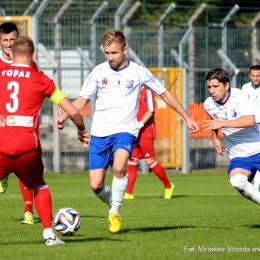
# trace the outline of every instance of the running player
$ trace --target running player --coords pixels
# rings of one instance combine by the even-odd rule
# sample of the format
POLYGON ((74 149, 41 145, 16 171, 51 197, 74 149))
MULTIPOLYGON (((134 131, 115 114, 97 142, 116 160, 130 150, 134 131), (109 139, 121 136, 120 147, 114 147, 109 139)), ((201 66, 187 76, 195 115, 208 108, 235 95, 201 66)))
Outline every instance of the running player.
POLYGON ((230 88, 230 83, 228 75, 225 70, 216 68, 210 71, 206 77, 206 81, 207 87, 211 96, 204 103, 204 108, 211 117, 211 120, 205 120, 205 125, 201 127, 206 131, 212 129, 212 139, 213 145, 218 155, 223 156, 223 149, 220 141, 218 138, 218 131, 221 130, 226 141, 228 149, 230 161, 228 172, 231 185, 240 192, 241 195, 254 202, 260 204, 260 194, 257 188, 251 184, 257 170, 260 170, 260 136, 259 129, 255 121, 255 113, 254 109, 246 95, 239 88, 230 88))
MULTIPOLYGON (((260 129, 260 67, 259 65, 255 65, 250 67, 249 74, 249 78, 252 80, 242 86, 242 91, 246 93, 252 104, 255 110, 255 118, 256 122, 260 129)), ((254 178, 254 186, 258 189, 259 189, 260 183, 260 172, 258 171, 257 171, 254 178)))
MULTIPOLYGON (((136 118, 138 107, 138 100, 141 88, 144 85, 161 97, 169 106, 183 117, 192 132, 197 132, 199 128, 198 124, 189 116, 175 96, 162 85, 147 68, 142 67, 131 61, 126 58, 127 52, 126 40, 124 35, 120 30, 114 29, 110 29, 102 36, 101 41, 107 61, 96 66, 90 73, 85 80, 81 89, 79 98, 72 103, 80 110, 92 99, 96 97, 96 103, 91 130, 91 138, 89 152, 89 170, 90 186, 94 193, 98 198, 109 206, 109 232, 116 233, 120 231, 122 227, 122 220, 120 212, 128 180, 126 173, 126 165, 133 148, 135 144, 138 133, 138 123, 136 118), (111 164, 114 176, 112 183, 112 193, 110 188, 105 182, 106 171, 111 164)), ((64 122, 68 118, 65 112, 59 118, 60 122, 64 122)))
POLYGON ((44 180, 43 172, 42 151, 39 136, 39 115, 41 106, 47 96, 50 101, 59 106, 68 113, 72 121, 78 127, 78 138, 84 144, 88 142, 88 133, 86 133, 83 119, 78 110, 72 105, 61 91, 56 86, 53 80, 42 72, 31 68, 30 66, 34 56, 34 45, 31 39, 26 36, 19 36, 14 40, 12 49, 13 63, 1 71, 0 76, 1 87, 0 94, 0 179, 6 178, 10 173, 14 173, 25 185, 29 189, 34 191, 34 198, 35 206, 43 226, 43 235, 46 245, 50 246, 64 244, 64 242, 58 239, 52 229, 52 210, 51 195, 48 186, 44 180))
MULTIPOLYGON (((0 43, 1 47, 0 56, 0 70, 6 67, 7 64, 12 64, 13 62, 11 55, 12 47, 14 39, 19 36, 17 25, 13 22, 5 22, 0 25, 0 43)), ((34 223, 33 216, 33 191, 28 189, 27 188, 19 179, 19 186, 24 202, 24 218, 22 223, 25 224, 32 224, 34 223)), ((8 177, 6 177, 6 178, 0 181, 0 194, 2 194, 7 190, 8 186, 8 177)), ((35 62, 36 61, 32 61, 31 67, 37 70, 40 70, 35 62)))

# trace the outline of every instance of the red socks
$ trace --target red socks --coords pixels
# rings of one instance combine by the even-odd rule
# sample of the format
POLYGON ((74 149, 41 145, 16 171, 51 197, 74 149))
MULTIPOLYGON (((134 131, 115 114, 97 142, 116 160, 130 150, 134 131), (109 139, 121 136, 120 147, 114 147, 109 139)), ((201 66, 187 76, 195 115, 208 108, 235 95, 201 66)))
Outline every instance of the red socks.
POLYGON ((34 198, 35 206, 40 218, 44 229, 52 227, 52 204, 50 191, 47 185, 45 185, 35 193, 34 198))
POLYGON ((22 195, 24 202, 24 212, 31 212, 29 213, 33 214, 33 203, 34 191, 32 190, 28 190, 26 186, 22 183, 23 182, 19 180, 19 183, 20 191, 22 195))
POLYGON ((166 189, 167 189, 171 187, 171 185, 168 179, 164 169, 157 161, 155 161, 150 165, 149 166, 158 178, 163 182, 165 190, 166 189))
POLYGON ((128 167, 127 171, 128 177, 128 183, 126 191, 126 193, 131 194, 133 194, 134 185, 137 177, 137 166, 138 162, 130 160, 128 162, 128 167))

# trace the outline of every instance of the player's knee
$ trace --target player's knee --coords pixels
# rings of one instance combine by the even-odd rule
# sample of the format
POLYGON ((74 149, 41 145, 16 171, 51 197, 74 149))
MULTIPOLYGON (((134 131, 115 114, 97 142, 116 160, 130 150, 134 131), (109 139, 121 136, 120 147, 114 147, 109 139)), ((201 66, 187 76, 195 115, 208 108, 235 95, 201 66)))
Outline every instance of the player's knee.
POLYGON ((237 189, 239 192, 243 192, 245 188, 245 187, 247 184, 248 180, 247 176, 246 176, 242 174, 235 174, 234 176, 230 178, 230 182, 233 188, 237 189))
POLYGON ((125 177, 126 173, 125 170, 125 166, 123 165, 115 165, 117 166, 113 166, 113 172, 116 177, 120 179, 125 177))
POLYGON ((91 183, 90 186, 94 193, 99 194, 103 189, 103 185, 96 183, 91 183))

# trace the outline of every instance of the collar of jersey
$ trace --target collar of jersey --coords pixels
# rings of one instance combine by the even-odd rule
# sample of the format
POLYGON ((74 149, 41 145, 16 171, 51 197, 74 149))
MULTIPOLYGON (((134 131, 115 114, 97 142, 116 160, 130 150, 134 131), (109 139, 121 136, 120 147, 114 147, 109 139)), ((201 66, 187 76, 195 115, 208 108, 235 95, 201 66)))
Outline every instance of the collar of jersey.
POLYGON ((124 67, 119 69, 115 69, 110 66, 111 69, 117 72, 118 72, 128 67, 130 63, 130 62, 128 59, 127 62, 126 66, 124 66, 124 67))
POLYGON ((251 86, 255 89, 259 88, 260 86, 260 85, 256 86, 255 87, 251 81, 251 86))
POLYGON ((226 101, 222 103, 218 102, 217 103, 223 106, 223 105, 227 104, 226 103, 229 99, 231 92, 231 88, 229 91, 228 97, 226 101))
POLYGON ((23 64, 13 64, 15 63, 11 64, 11 66, 15 66, 24 67, 31 67, 29 65, 23 64))

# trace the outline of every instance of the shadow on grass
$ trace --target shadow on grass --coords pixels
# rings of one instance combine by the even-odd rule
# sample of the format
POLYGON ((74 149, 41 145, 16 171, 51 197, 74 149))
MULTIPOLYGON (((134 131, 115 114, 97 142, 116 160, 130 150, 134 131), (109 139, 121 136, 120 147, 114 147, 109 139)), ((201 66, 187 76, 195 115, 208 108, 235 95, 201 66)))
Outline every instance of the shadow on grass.
MULTIPOLYGON (((71 244, 86 242, 99 241, 125 241, 125 239, 123 236, 120 240, 120 236, 116 236, 119 234, 108 234, 108 236, 87 238, 83 235, 64 236, 60 236, 58 237, 66 243, 65 246, 71 244)), ((10 246, 11 245, 17 246, 18 245, 27 245, 40 244, 45 245, 45 244, 44 240, 39 240, 34 242, 31 240, 16 241, 10 242, 9 240, 6 242, 1 241, 0 245, 2 246, 6 245, 10 246)), ((55 245, 55 248, 60 248, 60 246, 56 247, 55 245)))
POLYGON ((125 233, 137 231, 140 232, 144 232, 148 233, 149 232, 153 232, 166 231, 171 230, 184 229, 197 228, 194 226, 166 226, 162 227, 148 227, 138 228, 128 229, 124 229, 119 233, 125 233))
POLYGON ((260 224, 257 224, 253 225, 244 225, 244 227, 255 229, 260 229, 260 224))
MULTIPOLYGON (((126 199, 123 201, 131 201, 143 199, 152 199, 157 198, 162 199, 164 200, 162 195, 146 195, 148 196, 144 195, 136 195, 134 198, 134 200, 126 200, 126 199)), ((191 197, 191 195, 185 195, 182 194, 178 195, 172 195, 174 196, 170 199, 173 200, 176 198, 191 197)))

